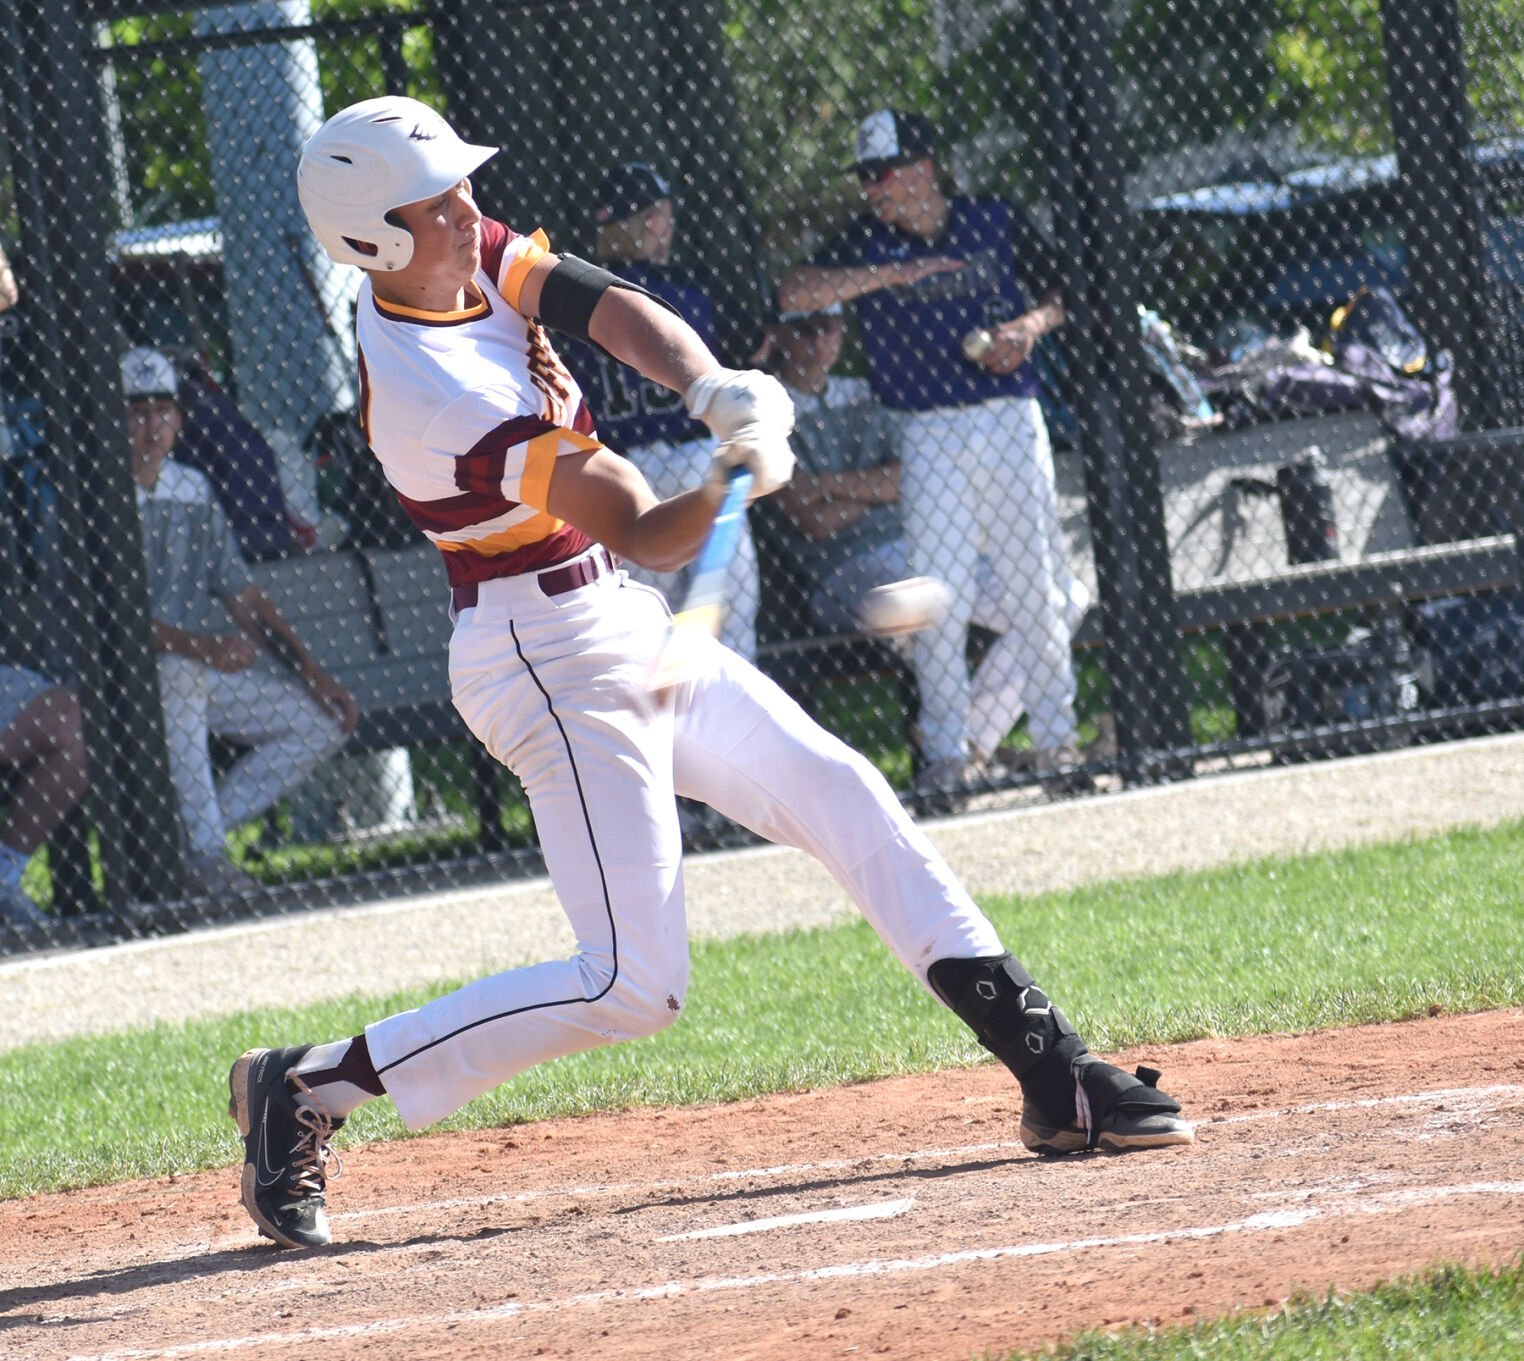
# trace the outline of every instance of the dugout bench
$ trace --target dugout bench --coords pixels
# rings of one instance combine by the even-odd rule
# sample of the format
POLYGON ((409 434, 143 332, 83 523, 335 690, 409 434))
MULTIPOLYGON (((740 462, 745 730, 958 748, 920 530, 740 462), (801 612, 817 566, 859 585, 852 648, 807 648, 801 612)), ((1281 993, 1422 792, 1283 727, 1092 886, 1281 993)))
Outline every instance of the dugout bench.
POLYGON ((474 798, 481 826, 480 850, 497 851, 507 846, 502 827, 502 767, 477 741, 453 707, 448 679, 449 595, 437 548, 423 543, 400 549, 348 549, 251 564, 251 575, 273 600, 321 665, 353 692, 361 717, 342 754, 361 755, 395 748, 464 741, 468 746, 474 798))
MULTIPOLYGON (((1514 532, 1524 487, 1524 429, 1471 434, 1428 446, 1399 444, 1370 412, 1278 421, 1166 443, 1159 448, 1160 480, 1174 585, 1176 630, 1183 636, 1222 632, 1240 737, 1260 731, 1260 688, 1268 658, 1265 637, 1270 625, 1360 610, 1376 614, 1443 597, 1513 588, 1522 580, 1514 532), (1338 535, 1338 559, 1292 564, 1281 510, 1273 497, 1243 491, 1246 483, 1273 483, 1277 470, 1315 448, 1322 453, 1338 535)), ((1055 457, 1060 505, 1072 566, 1095 594, 1094 558, 1079 453, 1061 449, 1055 457)), ((1103 642, 1099 610, 1092 606, 1074 636, 1077 649, 1103 642)))
MULTIPOLYGON (((1465 478, 1442 476, 1425 491, 1374 415, 1351 414, 1269 424, 1162 445, 1159 464, 1176 591, 1175 622, 1181 635, 1223 633, 1242 734, 1258 716, 1266 628, 1278 622, 1360 609, 1382 610, 1434 598, 1517 587, 1522 577, 1513 533, 1479 533, 1516 514, 1518 507, 1491 504, 1484 487, 1457 497, 1465 478), (1273 477, 1275 468, 1315 444, 1325 455, 1340 537, 1339 560, 1290 566, 1280 514, 1270 500, 1233 495, 1234 477, 1273 477)), ((470 734, 449 700, 447 592, 435 548, 420 543, 409 548, 341 550, 256 564, 250 568, 322 664, 354 692, 363 716, 345 751, 356 755, 436 743, 466 741, 483 851, 503 850, 501 768, 470 734)), ((809 709, 821 687, 853 684, 864 676, 890 678, 898 689, 907 726, 917 708, 913 677, 902 652, 868 635, 808 633, 801 585, 764 554, 758 662, 809 709)), ((1055 458, 1060 507, 1074 569, 1095 592, 1093 557, 1079 454, 1061 449, 1055 458)), ((88 878, 87 824, 78 814, 53 842, 65 877, 64 896, 88 911, 93 894, 88 878)), ((1472 460, 1478 448, 1508 469, 1514 459, 1524 471, 1524 431, 1465 437, 1431 454, 1430 474, 1447 459, 1472 460)), ((1101 643, 1100 614, 1093 606, 1075 634, 1077 649, 1101 643)), ((7 601, 7 619, 47 616, 7 601)), ((1516 473, 1507 485, 1524 488, 1516 473)))

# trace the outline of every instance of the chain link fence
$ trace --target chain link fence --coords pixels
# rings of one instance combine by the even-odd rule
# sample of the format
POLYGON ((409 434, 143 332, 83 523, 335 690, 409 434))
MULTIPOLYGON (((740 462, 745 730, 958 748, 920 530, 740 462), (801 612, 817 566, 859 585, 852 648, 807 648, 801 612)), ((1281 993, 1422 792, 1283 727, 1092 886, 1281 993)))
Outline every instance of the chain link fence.
MULTIPOLYGON (((1503 730, 1524 715, 1524 616, 1515 543, 1524 423, 1524 132, 1516 61, 1524 18, 1500 4, 1344 6, 1032 0, 731 0, 725 4, 304 0, 173 6, 132 0, 16 0, 0 13, 0 215, 3 390, 0 952, 89 943, 536 870, 534 825, 517 782, 470 739, 448 701, 448 594, 436 552, 398 506, 359 434, 352 310, 359 274, 329 262, 308 233, 293 190, 297 152, 328 112, 385 91, 438 107, 468 140, 502 147, 473 182, 483 212, 662 291, 701 328, 725 364, 772 368, 796 396, 800 470, 789 490, 756 506, 731 584, 726 636, 834 732, 872 757, 917 813, 1009 806, 1230 768, 1503 730), (912 576, 938 579, 944 608, 930 629, 888 638, 862 628, 869 591, 912 576)), ((677 400, 592 349, 563 346, 602 435, 669 495, 703 475, 710 449, 677 400)), ((743 844, 750 835, 696 805, 681 809, 690 847, 743 844)))

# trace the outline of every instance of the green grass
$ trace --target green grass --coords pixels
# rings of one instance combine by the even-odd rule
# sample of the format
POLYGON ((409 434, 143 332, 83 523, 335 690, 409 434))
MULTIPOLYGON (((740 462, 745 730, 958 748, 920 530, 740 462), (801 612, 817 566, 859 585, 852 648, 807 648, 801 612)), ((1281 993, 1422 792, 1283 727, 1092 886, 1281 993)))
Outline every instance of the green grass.
MULTIPOLYGON (((983 903, 1007 940, 1101 1051, 1138 1043, 1316 1027, 1524 1004, 1524 944, 1516 887, 1524 878, 1524 824, 1400 845, 1262 862, 1243 868, 1117 884, 1037 898, 994 898, 983 903)), ((978 1061, 984 1056, 960 1025, 926 996, 862 924, 810 932, 698 945, 684 1022, 649 1040, 579 1055, 535 1069, 451 1117, 451 1128, 481 1127, 631 1105, 712 1102, 978 1061)), ((243 1048, 349 1036, 371 1018, 424 1001, 428 992, 408 992, 69 1041, 0 1054, 0 1197, 231 1164, 239 1149, 224 1112, 226 1066, 243 1048)), ((343 1141, 401 1136, 390 1102, 363 1107, 343 1141)))
MULTIPOLYGON (((457 742, 418 747, 411 750, 412 775, 423 820, 419 831, 390 834, 374 841, 340 838, 330 842, 304 843, 294 836, 288 804, 278 804, 268 830, 261 819, 245 825, 232 838, 233 855, 242 868, 271 883, 282 883, 392 869, 451 860, 478 853, 481 841, 469 742, 457 742)), ((506 770, 498 770, 502 815, 499 829, 507 848, 526 848, 534 844, 534 828, 520 782, 506 770)))
POLYGON ((1452 1267, 1390 1283, 1358 1295, 1294 1299, 1285 1309, 1155 1332, 1131 1329, 1112 1335, 1090 1333, 1058 1348, 1020 1355, 1042 1361, 1263 1361, 1516 1361, 1524 1352, 1524 1267, 1517 1262, 1496 1271, 1467 1272, 1452 1267))

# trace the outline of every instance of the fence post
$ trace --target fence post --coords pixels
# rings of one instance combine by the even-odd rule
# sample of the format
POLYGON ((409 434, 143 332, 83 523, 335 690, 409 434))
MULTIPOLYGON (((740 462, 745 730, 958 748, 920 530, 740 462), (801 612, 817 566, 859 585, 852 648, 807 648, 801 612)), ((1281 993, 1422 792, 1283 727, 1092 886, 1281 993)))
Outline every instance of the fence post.
POLYGON ((23 249, 19 266, 32 301, 27 310, 53 468, 60 504, 60 623, 73 637, 92 765, 92 793, 108 906, 120 912, 130 903, 178 895, 183 883, 177 809, 169 779, 135 495, 118 381, 119 342, 110 314, 111 287, 105 247, 111 229, 101 208, 112 200, 104 162, 105 131, 88 34, 73 0, 22 0, 5 8, 8 63, 3 86, 18 192, 23 249))
MULTIPOLYGON (((205 49, 198 58, 214 188, 223 243, 223 272, 228 298, 258 299, 258 306, 228 307, 232 352, 227 361, 241 408, 267 437, 281 430, 304 440, 324 415, 354 405, 351 305, 357 283, 354 272, 327 259, 308 230, 296 194, 295 175, 301 144, 322 125, 323 111, 315 42, 287 40, 205 49)), ((266 29, 311 23, 308 0, 245 0, 203 7, 195 20, 198 36, 250 34, 266 29)))
POLYGON ((1381 11, 1389 100, 1400 179, 1400 204, 1408 257, 1409 307, 1415 324, 1433 348, 1449 350, 1455 364, 1454 383, 1463 429, 1493 428, 1499 423, 1497 388, 1479 342, 1492 331, 1482 238, 1476 166, 1472 157, 1461 24, 1455 0, 1382 0, 1381 11))
POLYGON ((1080 432, 1110 688, 1123 776, 1131 781, 1150 780, 1176 765, 1164 754, 1188 745, 1189 730, 1155 439, 1148 404, 1148 379, 1138 326, 1133 221, 1126 201, 1124 172, 1117 149, 1121 136, 1111 92, 1117 78, 1108 47, 1109 25, 1095 0, 1033 0, 1034 51, 1048 109, 1046 156, 1061 256, 1065 264, 1064 295, 1070 319, 1062 335, 1074 359, 1074 407, 1080 432))

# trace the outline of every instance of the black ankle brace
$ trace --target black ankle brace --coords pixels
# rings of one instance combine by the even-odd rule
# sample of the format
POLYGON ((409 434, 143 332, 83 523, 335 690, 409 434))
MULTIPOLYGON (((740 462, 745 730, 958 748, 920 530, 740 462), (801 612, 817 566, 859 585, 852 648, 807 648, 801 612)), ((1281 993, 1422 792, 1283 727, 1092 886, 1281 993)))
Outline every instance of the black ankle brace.
POLYGON ((969 1026, 981 1044, 1003 1062, 1024 1086, 1029 1073, 1045 1060, 1057 1056, 1060 1060, 1045 1071, 1066 1084, 1071 1062, 1088 1051, 1072 1025, 1012 955, 994 957, 938 960, 928 968, 928 982, 945 1004, 969 1026))

